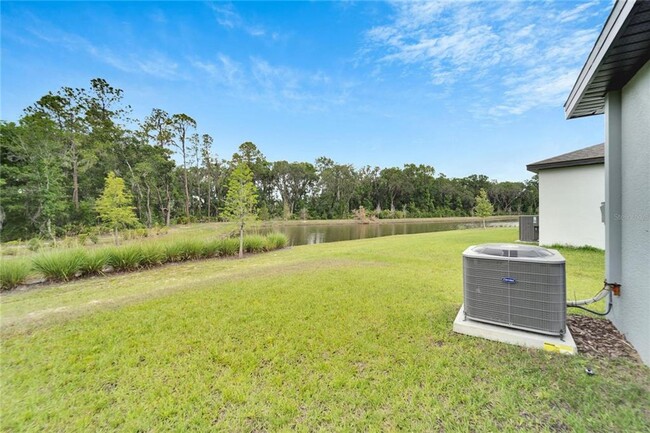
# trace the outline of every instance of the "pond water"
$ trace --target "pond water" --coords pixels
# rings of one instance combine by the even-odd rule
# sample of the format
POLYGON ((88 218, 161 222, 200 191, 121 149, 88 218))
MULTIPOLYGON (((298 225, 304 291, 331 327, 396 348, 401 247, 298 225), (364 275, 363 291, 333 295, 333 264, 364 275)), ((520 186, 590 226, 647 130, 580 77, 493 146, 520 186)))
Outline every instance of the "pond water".
MULTIPOLYGON (((257 230, 262 234, 273 231, 283 233, 288 236, 290 245, 304 245, 379 237, 386 236, 444 231, 481 227, 483 223, 470 221, 466 222, 399 222, 362 224, 355 222, 347 224, 329 224, 281 225, 257 230)), ((516 217, 511 220, 488 222, 487 226, 491 227, 498 226, 518 226, 516 217)))

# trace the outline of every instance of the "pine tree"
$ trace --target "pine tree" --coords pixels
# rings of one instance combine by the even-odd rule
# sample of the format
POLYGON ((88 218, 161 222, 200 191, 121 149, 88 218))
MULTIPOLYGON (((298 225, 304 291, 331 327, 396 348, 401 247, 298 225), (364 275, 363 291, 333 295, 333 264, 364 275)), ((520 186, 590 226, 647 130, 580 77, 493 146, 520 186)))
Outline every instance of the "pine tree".
POLYGON ((474 214, 482 218, 483 218, 483 228, 486 229, 485 219, 493 214, 493 206, 490 201, 485 190, 481 188, 478 195, 475 199, 474 214))
POLYGON ((138 225, 138 220, 132 205, 132 197, 126 190, 124 180, 111 171, 106 177, 104 190, 96 203, 96 209, 101 220, 109 227, 113 230, 116 244, 119 242, 118 233, 118 229, 126 227, 138 225))
POLYGON ((240 234, 240 241, 239 258, 243 257, 243 244, 244 228, 246 224, 256 218, 255 208, 257 201, 257 196, 255 187, 253 183, 253 176, 251 171, 246 163, 239 163, 232 172, 228 184, 228 192, 225 201, 225 205, 223 215, 227 221, 237 222, 240 234))

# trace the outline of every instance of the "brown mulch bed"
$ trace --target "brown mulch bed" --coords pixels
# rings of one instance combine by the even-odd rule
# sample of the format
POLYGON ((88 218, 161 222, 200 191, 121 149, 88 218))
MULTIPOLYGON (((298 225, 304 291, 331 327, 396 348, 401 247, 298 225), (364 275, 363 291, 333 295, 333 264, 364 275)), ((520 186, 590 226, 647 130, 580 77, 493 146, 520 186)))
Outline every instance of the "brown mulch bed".
POLYGON ((633 360, 637 362, 641 362, 639 355, 636 351, 619 331, 614 326, 609 320, 601 318, 596 318, 580 315, 567 315, 567 324, 576 343, 579 353, 600 358, 625 358, 633 360))

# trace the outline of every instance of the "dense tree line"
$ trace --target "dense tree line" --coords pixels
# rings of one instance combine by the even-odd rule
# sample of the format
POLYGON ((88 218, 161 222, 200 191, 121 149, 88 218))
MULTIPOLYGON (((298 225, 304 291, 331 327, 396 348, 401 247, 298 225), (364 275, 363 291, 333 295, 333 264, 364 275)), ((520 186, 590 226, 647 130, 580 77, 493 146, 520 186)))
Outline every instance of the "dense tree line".
POLYGON ((220 159, 213 151, 213 137, 200 133, 196 121, 186 113, 172 114, 157 108, 143 119, 132 119, 130 107, 124 103, 123 92, 99 78, 91 80, 89 88, 65 88, 47 94, 26 109, 18 122, 0 122, 0 236, 5 240, 35 236, 52 237, 77 233, 98 224, 96 201, 101 196, 107 174, 111 172, 123 179, 132 196, 139 223, 147 227, 182 222, 220 219, 224 206, 232 168, 244 163, 250 170, 256 190, 258 215, 261 219, 282 218, 349 218, 359 206, 381 218, 456 216, 471 215, 476 196, 484 188, 497 214, 536 213, 538 198, 536 177, 524 182, 496 182, 483 175, 473 175, 463 178, 448 178, 428 165, 407 164, 402 167, 360 167, 336 162, 324 156, 312 162, 269 161, 254 143, 242 143, 230 160, 220 159))

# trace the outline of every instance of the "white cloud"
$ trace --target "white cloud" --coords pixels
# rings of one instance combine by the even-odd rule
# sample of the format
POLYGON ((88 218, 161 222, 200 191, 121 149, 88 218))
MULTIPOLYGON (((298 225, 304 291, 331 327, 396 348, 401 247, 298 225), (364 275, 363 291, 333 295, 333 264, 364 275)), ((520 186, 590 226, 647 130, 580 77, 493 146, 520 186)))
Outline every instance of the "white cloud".
POLYGON ((402 2, 393 4, 395 14, 388 23, 374 27, 367 32, 368 45, 360 51, 362 56, 369 57, 381 68, 398 67, 407 72, 418 73, 423 70, 429 74, 432 85, 443 87, 445 91, 456 86, 474 86, 478 93, 485 92, 485 80, 489 79, 491 88, 497 95, 497 103, 481 111, 481 115, 499 116, 524 113, 539 106, 561 106, 600 30, 584 25, 584 17, 602 13, 597 1, 581 4, 568 10, 556 12, 549 4, 518 2, 435 1, 431 2, 402 2))
POLYGON ((589 2, 580 4, 574 8, 566 11, 561 12, 558 16, 558 22, 565 23, 578 20, 584 20, 588 15, 584 13, 594 6, 598 5, 598 1, 593 1, 589 2))
POLYGON ((221 26, 229 28, 234 28, 240 26, 242 21, 240 16, 235 10, 233 4, 223 4, 217 5, 213 3, 208 3, 209 7, 211 8, 215 15, 217 21, 221 26))
POLYGON ((191 62, 194 67, 208 74, 210 78, 229 87, 240 87, 244 82, 244 73, 240 64, 232 59, 228 56, 220 53, 217 57, 217 62, 194 60, 191 62))
POLYGON ((136 52, 120 53, 106 47, 94 44, 85 38, 50 27, 45 31, 31 27, 27 29, 30 34, 42 41, 55 46, 64 48, 72 52, 81 52, 89 55, 99 61, 124 72, 141 73, 164 79, 179 79, 183 77, 179 70, 178 64, 160 52, 136 52))
POLYGON ((278 33, 274 32, 269 33, 263 26, 256 24, 252 24, 243 19, 241 15, 237 11, 232 3, 217 4, 213 3, 208 3, 209 8, 213 11, 217 23, 223 27, 233 30, 238 29, 242 30, 251 36, 256 37, 261 37, 268 36, 272 39, 276 39, 279 37, 278 33))
POLYGON ((347 102, 350 89, 353 85, 348 81, 334 80, 322 70, 309 71, 283 65, 274 64, 260 57, 255 56, 248 58, 246 62, 238 62, 223 54, 219 54, 216 61, 192 60, 191 63, 197 70, 207 74, 207 78, 212 82, 224 87, 231 95, 257 103, 267 105, 277 109, 285 109, 291 111, 325 111, 347 102))

